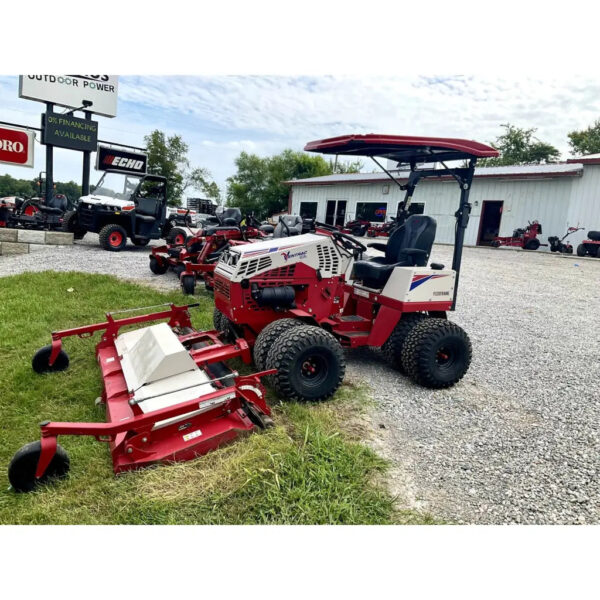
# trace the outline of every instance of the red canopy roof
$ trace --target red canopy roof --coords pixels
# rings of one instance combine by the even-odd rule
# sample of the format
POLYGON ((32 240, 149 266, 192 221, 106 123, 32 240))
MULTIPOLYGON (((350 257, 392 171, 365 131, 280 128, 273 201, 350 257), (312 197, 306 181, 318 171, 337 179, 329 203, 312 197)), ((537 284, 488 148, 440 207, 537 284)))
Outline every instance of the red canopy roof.
POLYGON ((491 147, 474 141, 461 139, 388 135, 370 134, 362 135, 348 135, 309 142, 305 147, 305 151, 354 156, 378 156, 393 160, 399 163, 444 161, 486 157, 495 157, 499 155, 498 151, 491 147))

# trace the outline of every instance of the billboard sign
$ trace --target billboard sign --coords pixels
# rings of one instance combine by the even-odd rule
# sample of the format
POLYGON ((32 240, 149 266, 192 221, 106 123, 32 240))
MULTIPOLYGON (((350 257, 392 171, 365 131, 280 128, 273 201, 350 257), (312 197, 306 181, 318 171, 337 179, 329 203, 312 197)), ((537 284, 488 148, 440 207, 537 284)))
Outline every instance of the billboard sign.
POLYGON ((9 126, 0 126, 0 163, 4 163, 32 168, 34 165, 34 132, 9 126))
POLYGON ((48 102, 71 108, 77 109, 84 106, 84 102, 91 102, 91 106, 84 108, 96 114, 115 118, 117 111, 118 76, 108 75, 19 75, 19 97, 44 102, 48 102))
POLYGON ((83 151, 96 151, 98 132, 98 123, 95 121, 77 118, 70 115, 49 112, 42 115, 42 143, 69 149, 83 151))
POLYGON ((99 145, 97 150, 96 169, 100 171, 111 170, 134 174, 145 174, 147 171, 147 156, 146 154, 120 150, 105 146, 99 145))

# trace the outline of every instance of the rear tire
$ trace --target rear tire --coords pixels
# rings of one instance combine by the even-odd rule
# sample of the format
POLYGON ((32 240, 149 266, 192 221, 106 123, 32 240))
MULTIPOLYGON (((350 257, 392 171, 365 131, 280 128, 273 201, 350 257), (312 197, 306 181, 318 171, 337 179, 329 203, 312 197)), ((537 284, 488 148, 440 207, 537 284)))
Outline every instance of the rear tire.
POLYGON ((285 318, 274 321, 266 326, 258 335, 254 347, 253 354, 255 364, 259 370, 264 370, 267 356, 269 351, 273 346, 280 335, 289 329, 304 324, 302 321, 292 318, 285 318))
POLYGON ((42 477, 36 479, 35 474, 41 452, 41 442, 37 441, 25 445, 16 452, 8 467, 8 474, 9 482, 16 492, 20 493, 33 491, 39 485, 44 484, 55 478, 63 478, 68 474, 70 467, 70 462, 67 452, 59 445, 57 445, 56 452, 42 477))
POLYGON ((267 369, 276 369, 277 373, 270 377, 271 383, 282 398, 303 401, 322 401, 332 396, 342 383, 345 372, 345 363, 342 349, 336 338, 330 333, 318 327, 309 325, 302 325, 283 332, 269 351, 265 363, 267 369))
POLYGON ((77 219, 77 210, 72 210, 66 212, 63 217, 62 231, 73 233, 75 240, 80 240, 84 237, 87 232, 86 230, 79 227, 77 219))
POLYGON ((401 316, 401 318, 388 338, 381 348, 382 353, 385 359, 392 367, 396 368, 402 373, 406 373, 402 364, 402 350, 407 337, 414 327, 429 316, 422 313, 406 313, 401 316))
POLYGON ((180 282, 182 291, 185 295, 194 295, 196 284, 196 277, 193 275, 185 275, 181 277, 180 282))
POLYGON ((155 256, 151 256, 149 265, 150 269, 154 274, 159 275, 165 274, 167 271, 169 266, 168 263, 161 263, 155 256))
POLYGON ((537 250, 540 246, 540 241, 536 238, 528 240, 528 241, 525 245, 525 249, 533 251, 537 250))
POLYGON ((471 362, 472 350, 471 343, 465 331, 457 325, 444 319, 434 318, 429 318, 416 325, 408 335, 403 346, 402 363, 404 369, 416 383, 428 388, 437 389, 450 387, 457 383, 466 373, 471 362))
POLYGON ((39 349, 34 355, 32 359, 32 367, 35 372, 39 374, 62 371, 66 370, 69 365, 69 358, 67 353, 61 349, 53 365, 49 366, 49 361, 52 350, 52 346, 50 344, 39 349))
POLYGON ((579 244, 577 248, 577 254, 579 257, 583 257, 586 255, 587 251, 584 245, 585 244, 579 244))
POLYGON ((102 248, 109 251, 117 252, 122 250, 127 245, 127 235, 126 231, 122 226, 115 224, 109 224, 102 228, 99 233, 99 242, 102 248))
POLYGON ((168 243, 172 245, 179 246, 184 245, 187 237, 187 235, 184 229, 177 227, 173 227, 169 232, 166 239, 168 243))

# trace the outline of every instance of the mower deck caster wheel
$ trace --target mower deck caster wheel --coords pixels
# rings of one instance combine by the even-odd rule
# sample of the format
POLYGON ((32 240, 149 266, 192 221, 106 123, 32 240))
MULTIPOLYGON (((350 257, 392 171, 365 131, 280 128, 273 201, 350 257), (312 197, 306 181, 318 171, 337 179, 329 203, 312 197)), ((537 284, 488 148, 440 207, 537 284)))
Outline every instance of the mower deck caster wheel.
POLYGON ((166 273, 168 269, 168 263, 162 264, 156 257, 152 256, 150 258, 150 264, 149 264, 151 272, 158 275, 161 275, 166 273))
POLYGON ((428 318, 417 324, 407 336, 402 351, 402 366, 406 373, 418 384, 428 388, 436 389, 450 387, 456 383, 464 376, 470 365, 472 353, 471 343, 465 331, 457 325, 444 319, 438 318, 428 318))
POLYGON ((66 370, 69 365, 69 358, 67 353, 62 348, 52 366, 49 362, 53 346, 49 345, 41 348, 35 353, 32 359, 32 367, 35 372, 41 374, 49 372, 62 371, 66 370))
POLYGON ((43 475, 38 480, 35 476, 39 459, 41 454, 41 442, 38 441, 27 444, 17 451, 10 463, 8 469, 8 476, 10 484, 16 492, 32 492, 38 485, 47 483, 50 479, 57 478, 62 478, 66 476, 70 468, 70 462, 67 452, 59 445, 57 445, 56 452, 43 475))
POLYGON ((298 319, 290 318, 285 318, 274 321, 265 327, 258 335, 254 347, 253 354, 255 364, 259 370, 264 370, 266 358, 269 351, 281 334, 291 328, 305 324, 298 319))
POLYGON ((185 275, 181 277, 181 287, 184 294, 189 295, 194 295, 196 284, 196 277, 193 275, 185 275))
POLYGON ((345 363, 342 347, 334 336, 320 327, 303 324, 297 327, 292 327, 280 335, 270 349, 265 362, 265 369, 276 369, 277 373, 270 377, 273 386, 282 398, 301 401, 322 401, 332 396, 342 383, 345 372, 345 363))

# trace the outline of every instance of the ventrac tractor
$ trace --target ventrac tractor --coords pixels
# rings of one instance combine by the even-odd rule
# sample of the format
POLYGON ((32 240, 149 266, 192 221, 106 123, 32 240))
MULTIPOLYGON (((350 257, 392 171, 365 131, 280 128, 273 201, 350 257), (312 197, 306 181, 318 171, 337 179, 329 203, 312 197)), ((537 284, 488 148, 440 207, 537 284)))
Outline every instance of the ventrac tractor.
POLYGON ((477 158, 497 156, 497 151, 489 146, 460 139, 426 138, 369 134, 343 136, 309 143, 304 150, 336 155, 381 157, 411 166, 408 181, 404 186, 391 175, 391 180, 406 192, 400 213, 406 213, 417 184, 426 177, 451 177, 459 184, 460 192, 452 267, 429 261, 436 230, 436 220, 426 215, 411 215, 390 237, 387 243, 373 243, 369 246, 383 253, 379 256, 363 256, 367 248, 350 236, 332 228, 326 233, 312 233, 286 239, 275 239, 227 248, 214 272, 215 308, 215 327, 233 338, 243 338, 254 347, 254 359, 259 369, 275 369, 273 384, 284 397, 319 400, 331 396, 342 382, 345 368, 342 348, 380 347, 388 361, 422 385, 433 388, 449 387, 459 381, 468 369, 471 358, 471 345, 467 335, 459 326, 447 320, 447 311, 455 310, 464 236, 471 208, 468 199, 477 158), (445 168, 417 168, 417 164, 437 162, 445 168), (463 161, 464 167, 448 167, 446 161, 463 161))
POLYGON ((91 194, 81 197, 76 211, 66 213, 63 220, 63 229, 74 233, 75 239, 81 239, 88 232, 98 233, 100 245, 105 249, 111 251, 119 251, 126 247, 128 237, 135 246, 144 247, 153 239, 181 237, 185 241, 186 234, 184 230, 174 226, 174 216, 167 217, 167 183, 165 177, 154 175, 137 175, 111 171, 106 171, 91 194))

